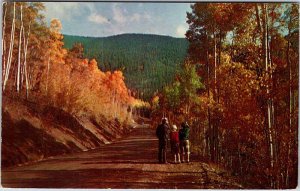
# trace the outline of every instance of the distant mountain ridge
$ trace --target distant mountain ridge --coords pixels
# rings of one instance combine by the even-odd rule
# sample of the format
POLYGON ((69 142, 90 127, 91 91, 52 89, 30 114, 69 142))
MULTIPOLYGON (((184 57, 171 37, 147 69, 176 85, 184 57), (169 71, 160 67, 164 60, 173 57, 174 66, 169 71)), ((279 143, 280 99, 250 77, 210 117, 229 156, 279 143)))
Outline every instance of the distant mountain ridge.
POLYGON ((177 38, 169 36, 150 34, 122 34, 106 37, 84 37, 80 36, 64 35, 64 46, 68 49, 72 48, 73 44, 78 42, 83 44, 84 48, 84 56, 90 59, 94 58, 97 60, 99 68, 104 71, 122 70, 124 74, 127 86, 131 89, 137 92, 138 96, 144 99, 149 99, 156 90, 160 90, 164 85, 172 81, 176 70, 183 61, 187 53, 188 45, 188 41, 183 38, 177 38))
POLYGON ((118 37, 131 36, 135 37, 138 36, 142 36, 159 37, 164 37, 178 39, 186 39, 183 37, 176 37, 168 35, 159 34, 143 33, 121 33, 123 34, 118 34, 107 36, 84 36, 68 34, 63 34, 63 36, 75 37, 92 38, 111 38, 118 37))

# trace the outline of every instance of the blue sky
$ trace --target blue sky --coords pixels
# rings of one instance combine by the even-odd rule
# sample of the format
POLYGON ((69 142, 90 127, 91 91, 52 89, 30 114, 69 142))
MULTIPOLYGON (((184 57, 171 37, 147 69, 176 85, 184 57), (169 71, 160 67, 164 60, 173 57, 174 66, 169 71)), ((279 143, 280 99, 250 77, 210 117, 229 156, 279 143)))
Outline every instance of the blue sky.
POLYGON ((98 36, 96 37, 108 36, 125 33, 135 33, 154 34, 167 35, 175 37, 183 37, 188 27, 186 23, 186 11, 191 12, 190 3, 116 3, 110 2, 106 3, 102 2, 46 2, 45 5, 46 9, 45 14, 47 22, 49 23, 51 19, 56 18, 62 22, 62 33, 67 34, 85 36, 98 36))

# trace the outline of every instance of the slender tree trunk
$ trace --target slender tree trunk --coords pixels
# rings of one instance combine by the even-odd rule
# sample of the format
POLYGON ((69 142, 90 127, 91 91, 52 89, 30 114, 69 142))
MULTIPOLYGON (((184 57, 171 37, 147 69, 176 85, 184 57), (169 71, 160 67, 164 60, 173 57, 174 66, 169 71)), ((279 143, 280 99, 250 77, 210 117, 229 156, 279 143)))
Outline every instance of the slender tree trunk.
MULTIPOLYGON (((272 101, 271 96, 270 87, 268 84, 267 89, 267 93, 268 97, 267 102, 267 125, 269 142, 270 166, 272 170, 274 167, 274 146, 273 148, 274 143, 273 136, 273 132, 272 107, 272 101)), ((265 69, 268 74, 270 72, 269 57, 268 35, 268 11, 267 4, 262 4, 263 22, 263 41, 264 57, 265 69)), ((273 188, 274 187, 273 176, 272 174, 270 182, 270 186, 273 188)))
MULTIPOLYGON (((292 69, 290 61, 290 53, 289 55, 290 49, 290 40, 291 30, 289 26, 288 28, 288 41, 286 53, 286 57, 289 73, 289 133, 288 148, 286 166, 286 172, 285 183, 285 187, 288 187, 289 183, 289 169, 290 165, 289 165, 291 150, 291 143, 292 137, 291 139, 292 131, 292 114, 293 110, 292 101, 292 69)), ((292 21, 292 17, 290 15, 289 25, 290 25, 292 21)))
POLYGON ((8 56, 7 62, 5 70, 5 74, 3 84, 3 91, 5 91, 5 89, 9 76, 12 59, 12 56, 14 44, 14 40, 15 26, 15 10, 16 4, 14 1, 13 17, 12 25, 11 30, 10 46, 8 56))
MULTIPOLYGON (((208 131, 209 143, 209 147, 210 157, 213 162, 214 160, 214 152, 213 129, 211 121, 211 113, 209 105, 208 107, 208 131)), ((210 102, 210 72, 209 59, 209 55, 208 48, 207 46, 206 53, 206 58, 207 76, 207 91, 208 99, 210 102)), ((206 33, 207 44, 208 42, 208 37, 206 33)))
POLYGON ((266 11, 267 31, 267 37, 268 41, 267 42, 268 58, 268 62, 271 69, 270 70, 270 79, 271 77, 270 83, 271 83, 270 87, 271 111, 271 132, 272 140, 273 146, 272 144, 273 150, 273 172, 275 173, 273 178, 274 180, 273 186, 274 188, 278 188, 279 184, 278 182, 280 178, 279 177, 280 171, 279 173, 278 162, 278 140, 276 124, 276 112, 275 107, 276 109, 276 104, 274 99, 274 95, 272 92, 276 89, 275 85, 276 85, 274 76, 273 75, 273 66, 272 53, 269 39, 273 39, 272 38, 270 31, 271 26, 272 28, 272 24, 268 25, 269 18, 267 4, 266 6, 266 11))
POLYGON ((256 3, 255 6, 256 19, 257 23, 258 32, 262 33, 260 17, 258 3, 256 3))
POLYGON ((5 38, 6 20, 7 8, 7 4, 5 1, 3 4, 4 13, 3 20, 2 38, 2 61, 3 65, 2 70, 2 81, 4 78, 4 76, 6 68, 6 56, 5 58, 6 52, 6 45, 5 38))
POLYGON ((217 94, 217 53, 215 52, 217 52, 216 48, 217 50, 216 35, 215 30, 214 32, 214 37, 213 35, 214 41, 214 77, 215 93, 215 97, 217 94))
MULTIPOLYGON (((220 161, 219 160, 219 130, 220 118, 218 114, 217 113, 216 120, 214 126, 215 146, 215 154, 216 162, 220 161)), ((221 65, 221 61, 222 43, 222 31, 220 28, 219 37, 219 44, 218 57, 218 61, 217 68, 221 65)), ((216 76, 216 86, 217 100, 216 100, 219 105, 220 102, 220 98, 219 85, 219 81, 217 79, 217 73, 216 76)))
MULTIPOLYGON (((26 38, 25 31, 25 27, 23 26, 22 34, 23 38, 23 59, 25 59, 25 53, 26 45, 26 38)), ((21 77, 21 84, 25 83, 24 82, 25 70, 25 65, 24 67, 25 60, 24 61, 22 64, 21 77)))
MULTIPOLYGON (((218 92, 217 75, 217 67, 218 69, 217 60, 217 46, 216 33, 215 29, 213 33, 214 51, 214 100, 218 100, 218 92)), ((214 154, 213 152, 214 158, 213 156, 214 160, 217 160, 217 140, 216 125, 214 121, 213 130, 212 128, 213 138, 213 146, 214 154)))
POLYGON ((29 79, 29 75, 27 69, 27 54, 28 46, 30 35, 30 28, 31 30, 30 25, 32 23, 29 23, 28 30, 27 39, 25 42, 26 37, 24 33, 24 37, 24 63, 23 62, 24 70, 25 79, 26 87, 26 97, 28 100, 29 96, 29 88, 30 84, 29 79))
MULTIPOLYGON (((219 41, 219 46, 218 55, 219 53, 218 58, 218 65, 217 67, 221 65, 221 59, 222 45, 222 32, 220 28, 219 41)), ((216 79, 217 83, 217 103, 219 103, 220 96, 219 93, 219 83, 216 79)))
POLYGON ((22 41, 22 34, 23 26, 22 11, 22 6, 21 4, 20 11, 21 25, 20 30, 19 37, 18 58, 18 62, 17 77, 17 86, 16 88, 18 93, 20 91, 20 87, 21 83, 20 85, 21 77, 20 79, 21 75, 21 57, 22 41))
POLYGON ((234 36, 235 34, 233 29, 232 33, 233 32, 232 38, 231 47, 230 55, 231 59, 233 58, 234 54, 234 36))

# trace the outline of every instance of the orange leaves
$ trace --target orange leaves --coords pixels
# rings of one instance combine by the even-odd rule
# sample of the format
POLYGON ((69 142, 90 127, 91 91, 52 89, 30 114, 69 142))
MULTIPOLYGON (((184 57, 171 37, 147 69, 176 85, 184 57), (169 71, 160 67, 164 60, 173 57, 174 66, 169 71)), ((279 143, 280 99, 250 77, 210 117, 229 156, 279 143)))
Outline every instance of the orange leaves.
POLYGON ((298 182, 289 177, 296 177, 297 164, 291 161, 297 161, 297 149, 296 139, 298 120, 298 107, 297 103, 299 74, 298 69, 299 62, 298 47, 298 38, 291 39, 293 34, 298 36, 299 14, 299 8, 290 4, 264 3, 260 4, 238 3, 196 3, 192 8, 192 12, 187 15, 189 30, 186 36, 190 42, 189 53, 195 62, 205 64, 197 74, 205 78, 206 92, 199 92, 201 102, 200 106, 196 106, 200 112, 199 119, 208 123, 201 126, 209 130, 203 132, 203 138, 208 137, 203 147, 209 145, 211 153, 207 152, 213 161, 218 154, 225 157, 218 162, 226 162, 231 170, 253 178, 254 182, 258 181, 267 188, 290 188, 298 182), (214 151, 219 152, 218 148, 222 151, 216 155, 214 151), (214 144, 214 140, 221 141, 214 144), (234 160, 239 161, 236 165, 234 160))
POLYGON ((213 16, 217 24, 220 25, 227 23, 229 23, 230 20, 229 20, 232 13, 232 8, 230 4, 228 3, 218 3, 214 4, 210 4, 211 8, 216 11, 213 12, 213 16))
POLYGON ((244 17, 248 15, 250 8, 251 10, 251 5, 246 4, 242 3, 212 3, 208 4, 208 6, 211 11, 212 17, 212 18, 217 25, 220 30, 227 31, 232 30, 234 26, 243 21, 244 17))
POLYGON ((220 92, 221 98, 224 98, 224 103, 227 108, 231 110, 233 105, 237 112, 241 111, 246 112, 244 111, 249 110, 255 109, 256 104, 255 95, 258 91, 259 87, 259 82, 256 78, 255 72, 245 69, 240 63, 225 63, 219 68, 220 92))
MULTIPOLYGON (((131 117, 127 110, 129 106, 146 104, 139 100, 135 100, 130 94, 130 91, 128 90, 124 81, 124 77, 122 71, 106 72, 101 71, 98 67, 97 61, 94 59, 90 60, 82 58, 83 47, 81 45, 77 45, 68 52, 62 48, 63 44, 59 38, 60 22, 55 20, 51 24, 51 29, 50 29, 52 37, 48 42, 49 53, 49 76, 42 81, 43 86, 48 87, 45 93, 50 103, 67 111, 79 115, 91 115, 95 117, 101 115, 110 118, 117 118, 122 121, 131 117)), ((48 75, 43 70, 44 76, 48 75)))
POLYGON ((121 102, 125 102, 125 103, 129 100, 130 96, 128 92, 128 90, 125 84, 124 79, 123 73, 120 71, 115 71, 110 75, 109 79, 111 80, 110 84, 112 88, 116 93, 118 97, 121 102))
POLYGON ((62 30, 62 25, 60 21, 61 20, 56 19, 52 19, 50 25, 50 31, 56 33, 56 34, 60 34, 61 28, 62 30))
POLYGON ((88 66, 91 71, 96 72, 97 72, 98 69, 99 71, 97 63, 95 59, 91 59, 93 60, 89 61, 88 66))

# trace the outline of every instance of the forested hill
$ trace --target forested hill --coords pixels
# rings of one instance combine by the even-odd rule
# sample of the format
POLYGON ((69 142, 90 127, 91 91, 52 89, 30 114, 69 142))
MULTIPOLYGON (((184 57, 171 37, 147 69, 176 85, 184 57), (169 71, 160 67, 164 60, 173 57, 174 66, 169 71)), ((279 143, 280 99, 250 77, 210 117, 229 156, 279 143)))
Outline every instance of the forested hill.
POLYGON ((99 67, 104 71, 112 71, 118 69, 122 70, 125 76, 126 83, 129 88, 136 91, 141 98, 146 99, 150 98, 156 90, 160 90, 165 84, 171 82, 177 68, 183 61, 187 53, 188 43, 185 38, 174 38, 169 36, 165 36, 146 34, 122 34, 120 35, 105 37, 87 37, 64 35, 65 48, 71 49, 75 42, 81 43, 84 47, 84 57, 92 58, 96 59, 99 67))

